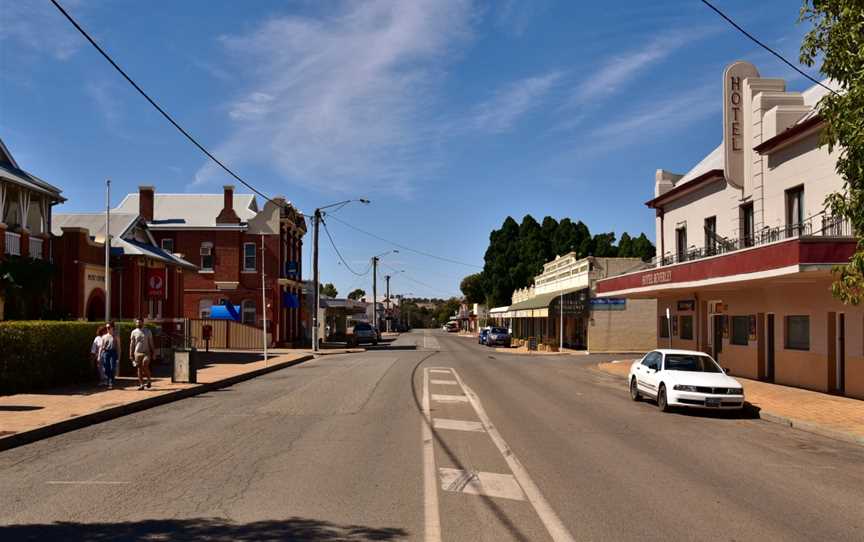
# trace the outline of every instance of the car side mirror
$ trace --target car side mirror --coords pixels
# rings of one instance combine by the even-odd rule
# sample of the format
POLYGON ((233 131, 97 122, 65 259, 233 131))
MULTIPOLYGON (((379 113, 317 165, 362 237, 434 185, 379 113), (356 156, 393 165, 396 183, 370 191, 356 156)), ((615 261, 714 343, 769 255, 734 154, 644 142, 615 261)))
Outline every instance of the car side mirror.
POLYGON ((729 368, 725 367, 722 367, 723 372, 728 375, 731 372, 729 368))

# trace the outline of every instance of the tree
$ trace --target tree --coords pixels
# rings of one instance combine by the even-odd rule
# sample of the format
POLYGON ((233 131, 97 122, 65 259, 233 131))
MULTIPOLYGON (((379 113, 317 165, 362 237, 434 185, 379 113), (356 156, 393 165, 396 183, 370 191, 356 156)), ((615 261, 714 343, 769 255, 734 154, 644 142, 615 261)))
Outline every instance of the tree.
POLYGON ((360 288, 357 288, 348 294, 347 298, 354 300, 359 300, 366 296, 366 291, 360 288))
POLYGON ((485 293, 483 287, 483 280, 482 273, 475 273, 467 276, 463 278, 460 284, 460 289, 465 297, 467 303, 485 303, 485 293))
POLYGON ((826 126, 822 134, 822 143, 827 144, 829 152, 837 152, 836 171, 844 181, 842 190, 827 196, 825 203, 834 215, 848 220, 857 236, 857 247, 848 264, 835 268, 835 280, 832 286, 833 295, 845 303, 857 305, 864 299, 864 132, 861 128, 861 120, 864 114, 864 21, 861 0, 805 0, 799 20, 812 22, 813 26, 802 41, 800 61, 810 67, 818 60, 822 60, 820 71, 839 85, 839 92, 826 94, 819 102, 819 112, 826 126))
POLYGON ((627 232, 623 232, 618 243, 618 257, 634 257, 633 244, 632 240, 630 236, 627 232))
POLYGON ((654 258, 656 254, 656 248, 646 236, 643 232, 638 238, 633 239, 632 244, 632 251, 633 257, 638 257, 647 262, 654 258))
POLYGON ((327 297, 333 298, 337 297, 338 293, 337 289, 335 287, 332 283, 329 283, 322 285, 319 284, 319 289, 320 295, 327 297))
POLYGON ((592 252, 589 254, 598 257, 615 257, 617 254, 617 248, 615 245, 615 236, 614 232, 595 235, 592 241, 592 252))

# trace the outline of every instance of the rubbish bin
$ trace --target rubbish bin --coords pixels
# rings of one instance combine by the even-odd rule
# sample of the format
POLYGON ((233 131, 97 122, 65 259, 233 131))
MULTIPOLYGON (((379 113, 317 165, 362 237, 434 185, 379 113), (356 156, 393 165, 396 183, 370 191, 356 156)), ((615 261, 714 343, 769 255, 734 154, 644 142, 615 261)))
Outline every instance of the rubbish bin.
POLYGON ((174 358, 172 378, 172 382, 187 383, 197 383, 197 369, 198 353, 196 348, 174 348, 174 358))

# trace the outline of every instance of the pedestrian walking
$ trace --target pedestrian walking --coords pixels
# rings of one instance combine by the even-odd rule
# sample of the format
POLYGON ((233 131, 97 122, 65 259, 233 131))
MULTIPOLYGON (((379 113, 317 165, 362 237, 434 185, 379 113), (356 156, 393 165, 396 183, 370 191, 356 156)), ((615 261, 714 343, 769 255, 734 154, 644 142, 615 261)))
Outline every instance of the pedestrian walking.
POLYGON ((114 370, 114 377, 115 381, 119 374, 119 358, 122 351, 122 342, 119 334, 118 329, 114 321, 110 321, 110 332, 113 338, 114 344, 115 357, 114 370))
POLYGON ((108 389, 112 389, 115 381, 118 357, 118 352, 119 344, 114 335, 112 322, 105 325, 106 333, 102 336, 100 345, 99 354, 106 380, 108 389))
POLYGON ((90 353, 92 362, 93 362, 97 370, 99 377, 99 385, 102 386, 106 384, 106 378, 100 355, 101 344, 103 335, 107 332, 105 326, 100 326, 97 330, 97 334, 92 343, 90 353))
POLYGON ((155 354, 153 339, 152 334, 149 329, 145 328, 143 324, 143 320, 139 318, 135 320, 136 328, 131 332, 129 350, 130 359, 137 370, 138 379, 139 385, 138 390, 143 390, 145 386, 144 378, 146 377, 146 388, 151 388, 151 379, 150 364, 155 354))

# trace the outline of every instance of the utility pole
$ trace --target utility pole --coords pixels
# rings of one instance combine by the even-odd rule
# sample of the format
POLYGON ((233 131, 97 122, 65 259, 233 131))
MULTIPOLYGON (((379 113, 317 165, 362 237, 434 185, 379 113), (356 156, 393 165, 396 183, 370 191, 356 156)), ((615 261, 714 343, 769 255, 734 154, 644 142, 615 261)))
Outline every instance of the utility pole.
POLYGON ((377 330, 377 272, 378 256, 374 256, 372 259, 373 269, 373 325, 377 330))
POLYGON ((564 295, 563 290, 560 297, 560 304, 559 302, 560 307, 559 324, 559 333, 560 341, 559 352, 563 352, 563 313, 564 295))
POLYGON ((389 275, 385 275, 386 283, 386 311, 385 315, 386 327, 387 327, 386 331, 390 333, 390 320, 389 316, 390 312, 390 293, 389 284, 391 276, 389 275))
POLYGON ((319 225, 321 218, 321 210, 316 208, 314 212, 313 223, 313 294, 314 304, 312 312, 312 332, 313 352, 317 353, 319 350, 319 325, 318 321, 320 300, 319 299, 319 290, 318 241, 319 225))
POLYGON ((106 179, 106 211, 105 234, 105 261, 104 265, 105 269, 104 285, 105 293, 105 321, 110 323, 111 317, 111 313, 110 276, 110 245, 111 241, 110 228, 110 187, 111 183, 110 179, 106 179))
POLYGON ((260 263, 261 269, 262 291, 262 308, 263 324, 262 331, 264 359, 264 364, 266 368, 268 363, 267 324, 267 317, 266 312, 267 308, 266 303, 266 296, 264 263, 265 259, 264 238, 263 232, 261 235, 261 259, 260 263))

